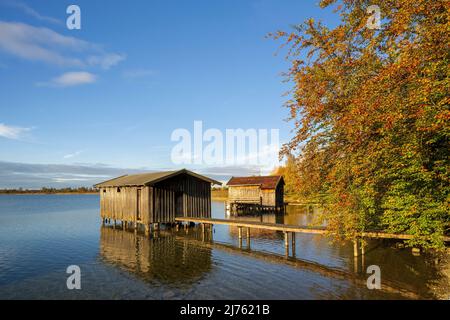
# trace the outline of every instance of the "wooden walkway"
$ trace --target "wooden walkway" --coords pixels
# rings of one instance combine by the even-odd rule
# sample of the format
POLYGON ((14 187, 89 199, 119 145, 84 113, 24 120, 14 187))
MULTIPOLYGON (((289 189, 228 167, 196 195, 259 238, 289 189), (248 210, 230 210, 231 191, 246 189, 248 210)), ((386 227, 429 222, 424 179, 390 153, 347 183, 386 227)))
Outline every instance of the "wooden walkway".
MULTIPOLYGON (((285 238, 285 244, 286 248, 289 248, 289 234, 291 234, 292 249, 295 250, 295 233, 318 234, 326 234, 330 232, 324 227, 315 227, 291 225, 250 221, 235 219, 226 219, 200 218, 181 217, 174 219, 178 222, 189 222, 201 224, 204 230, 205 226, 220 225, 228 225, 237 227, 239 231, 239 240, 242 240, 242 228, 247 228, 247 241, 250 241, 250 229, 260 229, 284 232, 285 238)), ((364 246, 359 247, 362 238, 390 239, 407 240, 412 239, 413 235, 401 234, 395 234, 375 231, 361 232, 354 242, 354 255, 358 257, 361 248, 361 254, 364 254, 364 246)), ((450 242, 450 237, 444 237, 444 242, 450 242)))

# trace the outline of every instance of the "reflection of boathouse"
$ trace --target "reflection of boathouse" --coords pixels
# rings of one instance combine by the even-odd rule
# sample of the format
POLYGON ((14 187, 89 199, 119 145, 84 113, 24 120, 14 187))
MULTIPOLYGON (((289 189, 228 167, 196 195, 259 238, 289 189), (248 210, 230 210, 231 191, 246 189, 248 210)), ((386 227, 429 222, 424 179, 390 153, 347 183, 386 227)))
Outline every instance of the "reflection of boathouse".
POLYGON ((184 169, 179 171, 159 172, 123 176, 94 185, 100 190, 101 218, 143 224, 147 228, 154 223, 174 223, 176 217, 197 217, 207 218, 211 217, 211 184, 222 184, 214 180, 184 169))
POLYGON ((188 283, 192 283, 199 280, 205 273, 210 271, 211 267, 211 248, 199 246, 192 243, 189 238, 182 238, 178 237, 174 234, 162 234, 158 237, 149 238, 133 232, 129 232, 111 228, 103 225, 101 229, 100 248, 100 252, 102 259, 110 263, 121 267, 147 281, 159 281, 171 284, 188 283))

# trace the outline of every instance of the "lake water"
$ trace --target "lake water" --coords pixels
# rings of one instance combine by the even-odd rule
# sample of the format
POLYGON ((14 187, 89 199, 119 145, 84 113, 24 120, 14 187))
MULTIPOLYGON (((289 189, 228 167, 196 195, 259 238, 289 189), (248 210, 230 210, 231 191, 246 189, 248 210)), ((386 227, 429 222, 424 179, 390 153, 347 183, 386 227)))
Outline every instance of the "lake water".
MULTIPOLYGON (((364 259, 353 259, 353 246, 349 243, 332 243, 325 236, 297 234, 295 257, 285 258, 283 233, 253 230, 249 247, 245 240, 240 248, 236 229, 226 226, 215 226, 212 238, 203 239, 199 228, 163 230, 151 238, 140 233, 109 227, 102 227, 99 215, 99 197, 95 195, 1 195, 0 200, 0 299, 398 299, 411 298, 430 299, 441 297, 449 287, 448 262, 429 255, 414 256, 409 249, 395 249, 392 242, 370 241, 364 259), (366 267, 377 264, 381 270, 382 290, 369 290, 366 285, 366 267), (81 290, 68 290, 66 284, 67 277, 66 268, 70 265, 78 265, 81 270, 81 290)), ((305 225, 315 214, 303 207, 289 207, 285 216, 266 215, 261 218, 265 221, 305 225)), ((213 218, 226 218, 224 202, 213 202, 213 218)))

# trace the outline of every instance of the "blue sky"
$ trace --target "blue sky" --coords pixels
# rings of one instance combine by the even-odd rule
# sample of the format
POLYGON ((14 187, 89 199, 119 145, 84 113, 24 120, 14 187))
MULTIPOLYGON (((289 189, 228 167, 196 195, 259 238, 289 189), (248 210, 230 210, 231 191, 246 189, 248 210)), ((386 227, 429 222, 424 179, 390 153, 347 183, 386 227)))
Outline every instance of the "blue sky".
MULTIPOLYGON (((284 51, 275 55, 281 43, 266 38, 267 33, 282 30, 289 31, 292 25, 313 17, 330 25, 336 24, 339 17, 330 10, 319 9, 318 1, 263 0, 147 1, 22 1, 0 0, 0 178, 0 187, 17 187, 19 183, 10 178, 22 174, 9 168, 15 163, 29 164, 35 168, 66 166, 67 171, 80 166, 99 168, 120 168, 120 172, 128 170, 157 170, 174 168, 169 155, 175 143, 170 140, 172 131, 178 128, 192 129, 195 120, 202 120, 205 128, 254 128, 279 129, 281 142, 289 140, 292 125, 284 121, 288 114, 282 106, 286 98, 282 95, 288 88, 280 74, 288 68, 284 51), (71 3, 81 7, 81 30, 68 30, 66 9, 71 3)), ((56 186, 89 184, 104 174, 88 178, 59 179, 44 175, 35 185, 20 179, 23 187, 37 187, 41 184, 56 186)), ((236 168, 221 171, 223 178, 236 172, 236 168)), ((196 168, 211 173, 213 168, 196 168)))

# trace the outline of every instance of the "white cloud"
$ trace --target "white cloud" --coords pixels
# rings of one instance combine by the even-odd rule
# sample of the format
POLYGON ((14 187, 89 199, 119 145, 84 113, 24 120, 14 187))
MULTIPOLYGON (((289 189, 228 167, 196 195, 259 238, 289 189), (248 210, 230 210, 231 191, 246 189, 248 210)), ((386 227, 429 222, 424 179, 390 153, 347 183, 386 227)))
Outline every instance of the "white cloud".
POLYGON ((0 137, 2 137, 10 139, 19 139, 21 138, 23 134, 31 130, 31 128, 18 127, 14 126, 9 126, 2 123, 0 123, 0 137))
POLYGON ((47 22, 60 25, 63 25, 62 21, 52 17, 46 16, 41 14, 31 7, 24 3, 19 1, 5 0, 1 0, 0 5, 2 5, 19 9, 25 13, 26 14, 40 21, 47 22))
POLYGON ((94 83, 97 78, 94 74, 87 72, 80 71, 82 72, 67 72, 58 77, 55 78, 48 82, 37 83, 38 86, 59 87, 68 87, 81 85, 94 83))
POLYGON ((71 154, 64 155, 63 157, 64 159, 68 159, 76 157, 85 151, 79 150, 81 151, 77 151, 71 154))
POLYGON ((92 56, 87 59, 87 60, 89 64, 94 66, 98 65, 104 69, 108 69, 116 65, 122 61, 126 59, 126 56, 124 55, 112 53, 113 54, 106 54, 102 56, 92 56))
POLYGON ((66 67, 99 67, 107 69, 117 64, 126 58, 124 55, 105 52, 100 45, 92 43, 73 37, 60 34, 50 29, 43 27, 35 27, 24 23, 8 22, 0 21, 0 50, 21 58, 32 61, 38 61, 66 67))

